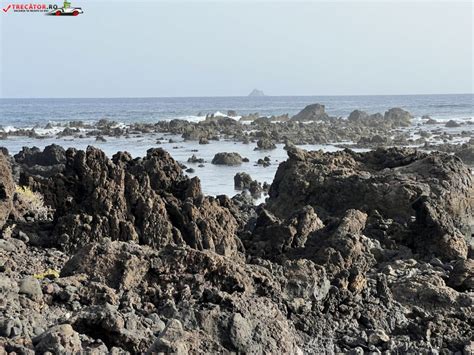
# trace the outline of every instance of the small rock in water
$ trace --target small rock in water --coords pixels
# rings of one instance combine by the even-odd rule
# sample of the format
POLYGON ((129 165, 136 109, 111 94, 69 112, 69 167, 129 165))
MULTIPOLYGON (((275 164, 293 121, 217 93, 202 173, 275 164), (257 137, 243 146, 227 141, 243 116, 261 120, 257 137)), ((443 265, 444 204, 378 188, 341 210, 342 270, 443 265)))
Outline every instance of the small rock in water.
POLYGON ((453 120, 449 120, 445 125, 445 127, 450 128, 456 128, 461 126, 461 124, 453 120))
POLYGON ((212 161, 212 164, 219 165, 228 165, 230 166, 235 165, 239 165, 243 162, 242 158, 239 154, 235 152, 231 153, 223 152, 225 153, 217 153, 214 157, 212 161))

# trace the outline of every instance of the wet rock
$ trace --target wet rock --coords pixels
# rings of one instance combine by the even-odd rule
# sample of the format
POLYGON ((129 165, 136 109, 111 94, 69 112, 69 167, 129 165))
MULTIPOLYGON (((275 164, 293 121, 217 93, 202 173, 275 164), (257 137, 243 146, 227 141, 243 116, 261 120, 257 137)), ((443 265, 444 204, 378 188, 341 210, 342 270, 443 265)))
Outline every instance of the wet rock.
POLYGON ((462 125, 457 122, 453 120, 449 120, 445 125, 445 127, 450 128, 456 128, 461 126, 462 125))
POLYGON ((261 194, 263 191, 262 185, 258 182, 256 180, 252 180, 251 176, 249 174, 245 173, 237 173, 234 177, 234 188, 238 190, 248 190, 253 197, 258 198, 259 198, 261 194))
POLYGON ((261 158, 257 160, 257 165, 260 165, 264 167, 267 167, 271 165, 270 161, 263 159, 262 160, 261 158))
POLYGON ((187 162, 190 163, 205 163, 205 160, 201 158, 197 158, 196 155, 193 154, 190 158, 188 158, 187 162))
POLYGON ((249 174, 243 172, 241 173, 237 173, 234 177, 234 188, 237 189, 242 190, 247 188, 248 189, 253 180, 249 174))
POLYGON ((240 165, 242 162, 242 158, 240 154, 233 152, 235 153, 217 153, 214 157, 212 161, 212 164, 221 165, 230 165, 228 166, 236 165, 240 165))
POLYGON ((276 146, 274 142, 267 138, 263 138, 259 140, 258 139, 256 151, 257 150, 271 150, 276 149, 276 146))

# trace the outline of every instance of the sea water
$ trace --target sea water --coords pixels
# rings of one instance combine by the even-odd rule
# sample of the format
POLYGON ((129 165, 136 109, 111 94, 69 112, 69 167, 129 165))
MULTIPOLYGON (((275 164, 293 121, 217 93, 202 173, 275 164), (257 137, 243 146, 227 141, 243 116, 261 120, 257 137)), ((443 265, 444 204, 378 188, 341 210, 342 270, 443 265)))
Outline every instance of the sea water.
MULTIPOLYGON (((431 127, 454 132, 459 129, 446 129, 443 124, 450 119, 458 121, 471 121, 473 117, 473 94, 459 95, 370 96, 369 96, 271 97, 158 98, 68 99, 0 99, 0 127, 5 131, 21 128, 35 128, 38 133, 48 133, 44 127, 49 123, 62 124, 74 120, 80 120, 90 124, 101 119, 113 120, 119 124, 142 123, 153 123, 161 120, 182 119, 197 121, 204 119, 207 113, 225 113, 229 110, 234 110, 240 115, 258 112, 261 116, 279 115, 287 113, 293 116, 308 104, 319 103, 326 105, 326 111, 330 116, 345 117, 356 108, 370 113, 383 112, 393 107, 401 107, 416 116, 411 129, 414 136, 423 115, 428 115, 438 120, 439 124, 431 127)), ((234 190, 233 177, 238 172, 247 172, 257 181, 271 183, 279 164, 286 159, 287 155, 281 143, 272 151, 255 151, 255 144, 244 144, 223 140, 200 146, 198 142, 184 141, 181 137, 161 134, 146 134, 141 137, 121 138, 106 137, 107 142, 96 142, 94 137, 75 139, 71 137, 38 139, 25 137, 11 137, 0 142, 0 146, 7 147, 11 154, 15 154, 24 146, 36 146, 40 148, 53 143, 68 147, 84 149, 89 145, 97 146, 110 156, 119 151, 127 151, 135 157, 144 156, 148 149, 159 147, 166 149, 178 161, 195 170, 190 176, 198 176, 201 180, 203 191, 207 194, 215 195, 224 194, 231 196, 239 192, 234 190), (238 166, 218 166, 210 163, 214 155, 219 152, 237 152, 251 161, 238 166), (200 167, 196 164, 187 163, 187 159, 193 154, 205 160, 204 167, 200 167), (257 160, 269 156, 272 164, 268 167, 263 167, 256 164, 257 160), (169 143, 170 137, 175 143, 169 143), (161 137, 160 144, 156 143, 161 137)), ((301 148, 312 150, 334 151, 340 149, 332 145, 308 145, 301 148)), ((463 125, 461 130, 474 130, 474 125, 463 125)), ((48 131, 53 134, 59 132, 62 128, 54 128, 48 131)))

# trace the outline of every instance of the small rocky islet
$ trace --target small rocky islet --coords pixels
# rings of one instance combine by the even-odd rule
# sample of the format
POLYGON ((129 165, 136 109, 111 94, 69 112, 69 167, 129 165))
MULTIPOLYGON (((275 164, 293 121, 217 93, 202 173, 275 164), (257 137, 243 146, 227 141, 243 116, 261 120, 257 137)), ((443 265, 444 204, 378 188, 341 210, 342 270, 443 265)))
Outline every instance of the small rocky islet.
MULTIPOLYGON (((94 146, 83 150, 51 145, 42 150, 26 148, 11 156, 5 148, 0 154, 0 353, 239 353, 381 353, 390 354, 417 353, 468 354, 473 352, 474 290, 474 176, 472 172, 472 140, 454 149, 447 139, 442 148, 415 149, 402 146, 403 128, 410 125, 412 115, 398 108, 381 115, 356 112, 346 120, 328 117, 321 105, 311 105, 295 117, 286 119, 256 118, 248 125, 230 118, 210 117, 199 123, 171 121, 147 126, 118 128, 106 121, 86 132, 102 137, 139 131, 180 133, 183 138, 211 142, 224 137, 256 143, 256 149, 272 149, 272 144, 285 142, 288 159, 280 164, 271 186, 263 186, 245 173, 235 174, 235 188, 269 192, 266 202, 256 206, 248 195, 205 197, 198 177, 189 178, 168 152, 156 147, 137 159, 122 151, 110 157, 94 146), (349 141, 374 148, 364 153, 346 149, 336 152, 306 151, 294 145, 310 139, 317 141, 349 141)), ((216 157, 215 164, 241 164, 244 158, 229 151, 216 157)), ((195 155, 192 162, 202 162, 195 155)))

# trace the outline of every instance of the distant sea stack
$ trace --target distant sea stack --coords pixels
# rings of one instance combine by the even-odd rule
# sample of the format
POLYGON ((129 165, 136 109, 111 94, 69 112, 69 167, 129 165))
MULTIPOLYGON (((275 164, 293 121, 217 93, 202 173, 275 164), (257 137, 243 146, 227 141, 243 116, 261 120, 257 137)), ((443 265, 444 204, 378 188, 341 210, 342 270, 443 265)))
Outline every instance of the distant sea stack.
POLYGON ((264 92, 261 90, 255 89, 247 96, 252 97, 260 97, 265 96, 264 92))

